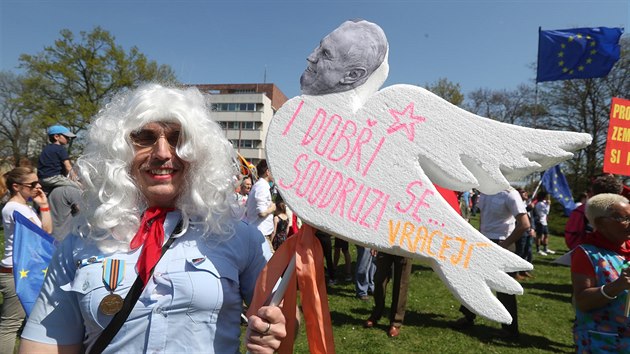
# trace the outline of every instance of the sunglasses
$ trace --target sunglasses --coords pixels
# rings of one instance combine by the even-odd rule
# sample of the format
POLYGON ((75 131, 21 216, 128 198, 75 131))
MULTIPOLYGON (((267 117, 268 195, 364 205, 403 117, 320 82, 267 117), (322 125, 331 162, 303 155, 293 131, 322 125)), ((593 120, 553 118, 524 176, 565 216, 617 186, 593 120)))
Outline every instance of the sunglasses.
POLYGON ((180 135, 180 131, 178 130, 169 131, 158 134, 154 131, 150 130, 139 130, 141 131, 132 132, 130 135, 130 140, 133 145, 141 149, 150 148, 154 146, 160 138, 164 137, 167 141, 170 147, 174 149, 177 147, 179 140, 180 135))
POLYGON ((609 218, 615 220, 615 221, 625 225, 630 225, 630 216, 609 216, 609 218))
POLYGON ((27 187, 31 189, 36 188, 39 184, 40 182, 37 180, 29 183, 17 183, 20 185, 27 187))

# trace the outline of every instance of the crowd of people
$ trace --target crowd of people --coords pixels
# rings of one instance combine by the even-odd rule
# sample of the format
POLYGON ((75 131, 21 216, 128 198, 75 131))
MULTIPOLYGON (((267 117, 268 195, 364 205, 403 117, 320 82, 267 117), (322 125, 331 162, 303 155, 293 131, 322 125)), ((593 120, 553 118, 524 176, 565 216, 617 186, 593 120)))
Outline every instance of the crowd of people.
POLYGON ((65 146, 76 136, 66 127, 59 125, 53 125, 47 131, 50 144, 46 145, 40 154, 36 170, 29 166, 19 166, 5 173, 0 180, 0 195, 7 195, 9 199, 2 209, 2 214, 4 233, 4 251, 0 266, 0 291, 4 300, 0 313, 0 352, 12 354, 17 334, 22 325, 26 315, 17 295, 13 274, 13 249, 16 223, 13 213, 17 212, 60 241, 71 231, 72 220, 79 212, 82 193, 65 146))
MULTIPOLYGON (((4 299, 0 316, 0 353, 13 353, 16 335, 26 316, 15 294, 12 265, 13 211, 17 211, 60 241, 49 267, 39 296, 21 334, 20 353, 217 352, 238 352, 242 309, 252 300, 257 276, 275 251, 300 228, 301 222, 276 192, 273 175, 265 160, 259 162, 254 173, 242 176, 234 149, 210 114, 203 95, 196 89, 146 84, 117 96, 94 118, 85 138, 85 150, 73 166, 65 148, 75 136, 68 128, 58 125, 48 128, 49 144, 42 150, 37 169, 17 167, 2 176, 3 190, 10 196, 2 211, 6 245, 0 265, 0 290, 4 299)), ((615 176, 606 175, 595 178, 583 204, 573 211, 567 223, 565 237, 572 254, 571 268, 576 316, 574 331, 578 351, 629 351, 628 313, 621 317, 630 287, 630 274, 625 262, 630 258, 630 207, 615 176)), ((404 319, 413 260, 355 245, 357 257, 353 273, 349 242, 318 229, 315 234, 323 247, 328 285, 354 281, 356 301, 373 301, 373 308, 363 327, 372 328, 388 314, 387 336, 399 337, 404 319), (390 279, 393 286, 389 312, 384 303, 390 279), (336 271, 343 256, 343 272, 336 271)), ((300 82, 303 94, 320 95, 360 90, 373 72, 387 70, 387 41, 381 28, 366 21, 348 21, 323 39, 311 55, 300 82)), ((479 214, 481 234, 531 262, 534 244, 537 256, 546 257, 555 253, 549 246, 548 220, 552 204, 546 190, 535 194, 533 201, 524 189, 510 189, 490 196, 475 190, 461 192, 456 208, 467 221, 479 214)), ((296 334, 287 332, 285 324, 296 319, 285 318, 278 305, 263 306, 246 321, 245 346, 250 353, 269 353, 278 349, 283 338, 296 334)), ((496 295, 512 317, 512 323, 503 327, 505 339, 520 338, 516 296, 500 293, 496 295)), ((475 325, 476 314, 461 305, 462 317, 451 326, 463 331, 475 325)), ((534 276, 527 271, 510 274, 518 280, 534 276)))
MULTIPOLYGON (((25 315, 15 293, 12 271, 13 211, 17 211, 62 242, 51 264, 38 301, 22 333, 22 352, 82 352, 116 352, 124 348, 146 352, 158 343, 161 349, 202 348, 239 348, 239 318, 243 303, 249 303, 258 272, 283 242, 297 232, 302 223, 273 189, 274 178, 264 159, 257 165, 257 175, 241 176, 230 143, 223 137, 217 124, 208 117, 200 92, 153 85, 145 85, 119 98, 98 116, 91 129, 85 152, 77 162, 78 169, 68 169, 69 157, 57 148, 70 142, 69 129, 56 125, 49 130, 52 149, 46 149, 40 161, 57 159, 57 173, 39 174, 40 168, 18 167, 3 175, 2 185, 9 198, 2 211, 5 234, 5 252, 0 264, 0 289, 4 299, 0 321, 0 352, 11 352, 25 315), (165 331, 164 318, 175 320, 182 316, 196 318, 193 328, 165 331), (108 270, 122 273, 121 279, 105 282, 101 273, 120 262, 128 266, 108 270), (120 290, 138 293, 132 305, 124 305, 120 290), (222 291, 218 298, 199 298, 194 294, 210 292, 222 291), (208 146, 200 143, 199 133, 217 138, 208 146), (213 335, 203 340, 192 334, 203 330, 213 335), (115 327, 109 326, 120 312, 125 313, 115 327), (80 209, 84 221, 73 222, 80 209)), ((585 200, 571 214, 566 225, 565 240, 572 253, 571 268, 576 314, 575 330, 576 346, 587 351, 596 348, 628 349, 627 317, 621 317, 630 284, 630 274, 625 265, 630 255, 630 207, 617 177, 607 174, 593 179, 585 200)), ((363 327, 372 329, 384 315, 388 315, 388 337, 398 337, 404 320, 412 260, 356 245, 355 270, 347 241, 317 229, 316 233, 325 255, 328 284, 333 287, 338 281, 353 282, 358 301, 374 301, 373 309, 363 327), (391 306, 388 312, 384 303, 390 279, 392 284, 391 306), (343 257, 342 272, 336 272, 343 257)), ((555 253, 548 247, 551 199, 543 189, 532 200, 526 190, 517 187, 491 196, 472 191, 459 194, 459 210, 465 219, 479 213, 481 233, 501 246, 512 250, 531 263, 534 245, 540 257, 555 253)), ((286 334, 282 312, 276 306, 266 306, 247 320, 247 348, 253 352, 272 352, 286 334)), ((519 338, 517 302, 514 295, 498 293, 498 297, 514 319, 510 325, 504 325, 505 339, 519 338)), ((476 315, 462 305, 463 317, 451 325, 459 331, 474 326, 476 315)), ((512 274, 518 281, 534 276, 527 271, 512 274)))

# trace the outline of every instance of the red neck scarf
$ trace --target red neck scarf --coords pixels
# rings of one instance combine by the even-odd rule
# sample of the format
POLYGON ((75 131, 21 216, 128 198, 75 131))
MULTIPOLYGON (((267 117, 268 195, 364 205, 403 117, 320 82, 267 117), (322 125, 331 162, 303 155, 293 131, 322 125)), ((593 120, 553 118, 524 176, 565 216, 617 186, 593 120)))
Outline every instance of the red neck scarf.
POLYGON ((602 235, 597 231, 595 231, 587 234, 583 242, 584 243, 609 250, 615 252, 626 259, 626 260, 630 260, 630 241, 626 241, 620 244, 616 244, 612 242, 602 235))
POLYGON ((164 242, 164 231, 163 226, 167 213, 175 208, 168 208, 150 207, 144 213, 138 230, 130 244, 130 249, 135 250, 144 245, 137 263, 136 269, 145 286, 150 276, 151 271, 161 257, 161 249, 164 242))

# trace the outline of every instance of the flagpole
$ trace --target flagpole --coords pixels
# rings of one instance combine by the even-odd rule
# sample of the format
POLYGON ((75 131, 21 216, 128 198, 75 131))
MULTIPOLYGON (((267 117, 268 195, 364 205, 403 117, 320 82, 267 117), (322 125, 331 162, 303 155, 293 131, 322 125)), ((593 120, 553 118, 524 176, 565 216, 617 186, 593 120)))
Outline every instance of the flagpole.
MULTIPOLYGON (((538 69, 540 58, 537 58, 536 67, 535 89, 535 96, 534 115, 534 119, 535 129, 538 125, 537 121, 538 117, 538 112, 539 108, 538 103, 538 69)), ((540 40, 541 26, 539 26, 539 34, 538 39, 539 45, 540 47, 540 40)), ((536 189, 537 190, 540 185, 540 182, 536 189)), ((538 49, 538 54, 540 53, 540 49, 538 49)))
POLYGON ((542 183, 542 177, 541 177, 531 197, 531 199, 534 199, 535 198, 538 191, 542 183))
POLYGON ((540 38, 542 29, 540 25, 538 29, 539 30, 538 43, 538 49, 536 65, 536 76, 535 81, 536 87, 537 89, 538 81, 538 68, 540 60, 540 38))

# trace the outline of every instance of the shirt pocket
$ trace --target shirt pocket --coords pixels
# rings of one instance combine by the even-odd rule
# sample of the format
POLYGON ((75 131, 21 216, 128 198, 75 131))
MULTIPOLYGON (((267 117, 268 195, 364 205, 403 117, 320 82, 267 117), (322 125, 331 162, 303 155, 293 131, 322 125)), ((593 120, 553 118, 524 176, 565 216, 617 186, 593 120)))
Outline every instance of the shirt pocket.
MULTIPOLYGON (((94 326, 101 329, 105 328, 113 316, 105 315, 99 311, 99 307, 100 303, 106 295, 111 293, 105 286, 102 276, 103 270, 101 262, 84 266, 78 269, 71 283, 61 286, 63 290, 75 293, 79 307, 87 327, 94 326)), ((115 291, 119 293, 120 287, 115 291)))
POLYGON ((221 310, 227 306, 241 305, 241 298, 238 289, 238 272, 234 269, 228 267, 224 267, 220 264, 216 265, 207 258, 199 259, 188 258, 186 261, 186 272, 190 280, 190 296, 191 300, 188 307, 187 314, 194 322, 201 323, 216 323, 221 310))

